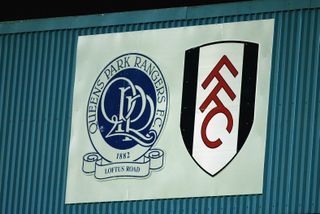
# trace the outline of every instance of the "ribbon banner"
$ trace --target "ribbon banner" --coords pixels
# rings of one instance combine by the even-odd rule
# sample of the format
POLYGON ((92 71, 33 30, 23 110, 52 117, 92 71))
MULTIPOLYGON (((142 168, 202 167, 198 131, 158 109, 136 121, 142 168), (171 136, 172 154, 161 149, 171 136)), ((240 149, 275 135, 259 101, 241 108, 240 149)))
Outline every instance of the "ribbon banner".
POLYGON ((113 163, 106 160, 101 157, 98 153, 94 152, 90 152, 83 156, 83 160, 82 169, 84 173, 91 174, 93 173, 95 178, 98 179, 123 178, 131 177, 140 178, 147 177, 150 173, 151 170, 157 170, 162 168, 163 164, 164 152, 159 149, 152 149, 146 153, 146 154, 136 161, 132 162, 123 162, 113 163))

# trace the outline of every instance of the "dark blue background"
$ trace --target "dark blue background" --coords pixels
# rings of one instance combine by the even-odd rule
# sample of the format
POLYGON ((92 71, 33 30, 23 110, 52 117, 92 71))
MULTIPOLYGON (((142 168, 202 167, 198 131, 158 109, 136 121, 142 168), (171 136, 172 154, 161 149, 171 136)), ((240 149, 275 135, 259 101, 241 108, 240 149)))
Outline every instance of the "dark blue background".
MULTIPOLYGON (((143 72, 137 69, 131 68, 120 71, 109 80, 109 84, 113 80, 120 77, 124 77, 130 80, 134 85, 138 85, 143 89, 146 94, 150 96, 156 108, 156 93, 153 85, 151 81, 147 75, 143 72)), ((101 110, 101 106, 102 98, 99 102, 98 117, 98 124, 100 128, 100 132, 102 136, 106 141, 109 145, 117 149, 126 149, 134 147, 137 143, 135 140, 123 142, 124 136, 116 136, 105 138, 114 125, 114 124, 107 121, 104 117, 101 110)), ((118 80, 111 85, 105 95, 105 100, 104 104, 105 110, 110 119, 113 115, 119 116, 120 100, 120 92, 119 87, 126 87, 130 84, 123 80, 118 80)), ((145 111, 139 120, 134 123, 131 123, 130 128, 137 129, 143 127, 148 121, 150 113, 150 107, 148 103, 147 103, 145 111)), ((141 108, 141 98, 138 98, 136 103, 135 108, 131 116, 132 119, 136 118, 140 112, 141 108)), ((145 129, 140 132, 145 136, 149 131, 152 123, 150 123, 145 129)), ((127 109, 127 102, 124 102, 124 113, 127 109)), ((131 90, 127 90, 129 91, 125 95, 127 96, 132 94, 131 90)), ((122 125, 123 129, 126 127, 122 125)), ((154 117, 154 114, 151 116, 154 117)))

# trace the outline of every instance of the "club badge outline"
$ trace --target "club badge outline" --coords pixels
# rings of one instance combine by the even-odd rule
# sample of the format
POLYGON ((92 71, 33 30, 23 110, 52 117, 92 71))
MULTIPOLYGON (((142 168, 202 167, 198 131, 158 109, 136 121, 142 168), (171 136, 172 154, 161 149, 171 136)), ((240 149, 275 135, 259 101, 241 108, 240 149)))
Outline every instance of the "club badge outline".
MULTIPOLYGON (((83 172, 87 174, 94 174, 95 178, 107 180, 111 178, 144 178, 149 176, 152 170, 159 170, 163 168, 164 158, 165 152, 160 149, 154 148, 162 133, 167 121, 169 105, 169 94, 168 87, 163 74, 157 64, 149 57, 140 53, 125 53, 111 60, 98 75, 91 89, 87 104, 86 117, 87 130, 91 144, 96 151, 84 154, 82 168, 83 172), (90 100, 95 88, 99 83, 101 87, 100 94, 96 103, 95 115, 97 126, 95 131, 92 135, 90 128, 89 111, 93 109, 90 105, 90 100), (119 106, 118 116, 112 115, 113 119, 107 118, 107 112, 105 109, 111 99, 116 99, 115 93, 107 93, 116 90, 120 91, 120 104, 117 102, 115 109, 119 106), (110 139, 122 141, 122 148, 116 148, 115 144, 108 143, 107 140, 101 141, 101 137, 110 139), (107 135, 103 136, 103 127, 98 124, 101 123, 108 124, 113 123, 109 128, 107 135), (141 120, 146 121, 143 127, 135 128, 130 127, 133 121, 141 125, 141 120), (117 158, 110 158, 108 155, 117 153, 117 158), (130 121, 130 116, 135 114, 135 118, 130 121), (100 137, 92 136, 96 131, 100 137), (128 146, 124 141, 131 142, 131 146, 128 146), (116 153, 119 151, 125 151, 129 149, 129 152, 124 152, 116 153), (125 118, 122 112, 127 112, 125 118), (144 116, 146 111, 149 116, 149 117, 144 116), (131 153, 133 157, 125 156, 131 153), (106 74, 109 68, 110 75, 106 74), (147 139, 153 139, 149 142, 146 142, 147 139), (142 78, 145 82, 139 82, 142 78), (109 99, 105 101, 107 94, 109 99), (139 107, 143 109, 135 111, 139 107), (121 154, 121 159, 116 159, 120 157, 118 154, 121 154), (149 93, 144 93, 146 89, 149 93), (130 95, 125 97, 125 93, 130 95), (125 139, 121 140, 125 134, 125 139), (117 64, 118 68, 114 69, 117 64), (106 120, 102 122, 104 117, 106 120), (103 80, 105 84, 102 84, 103 80)), ((113 108, 116 105, 110 104, 109 110, 113 108)))
MULTIPOLYGON (((253 125, 254 117, 255 102, 257 77, 258 73, 258 66, 259 44, 250 41, 230 40, 224 40, 207 43, 190 49, 185 51, 184 77, 183 82, 183 91, 181 108, 180 129, 186 149, 193 160, 203 171, 212 177, 216 176, 218 174, 230 164, 238 154, 245 143, 253 125), (241 89, 240 94, 241 98, 239 114, 239 120, 241 124, 239 123, 237 150, 235 154, 227 163, 214 173, 209 172, 193 157, 192 153, 195 117, 197 94, 197 90, 198 66, 200 54, 199 53, 201 48, 208 46, 219 44, 223 44, 225 43, 230 44, 235 43, 244 45, 243 61, 241 85, 241 89), (250 107, 247 110, 244 108, 245 104, 250 107), (247 94, 243 96, 245 90, 247 94)), ((215 67, 222 66, 217 64, 224 61, 223 65, 226 65, 231 73, 236 76, 232 71, 233 67, 232 63, 228 65, 225 63, 230 59, 225 60, 223 56, 216 65, 215 67)))

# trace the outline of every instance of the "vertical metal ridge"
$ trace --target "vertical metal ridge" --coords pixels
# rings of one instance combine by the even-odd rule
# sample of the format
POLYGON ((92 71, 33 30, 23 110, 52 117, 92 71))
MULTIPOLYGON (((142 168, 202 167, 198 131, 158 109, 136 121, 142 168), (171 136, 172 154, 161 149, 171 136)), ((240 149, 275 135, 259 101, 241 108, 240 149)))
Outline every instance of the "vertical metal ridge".
MULTIPOLYGON (((317 130, 314 134, 313 138, 315 146, 312 160, 310 161, 313 163, 312 172, 313 170, 315 176, 313 176, 312 181, 312 185, 315 185, 315 187, 312 186, 311 201, 311 212, 316 212, 320 210, 320 199, 319 195, 320 189, 320 170, 318 165, 320 162, 320 132, 317 130)), ((315 120, 314 127, 320 127, 320 107, 319 109, 320 101, 320 76, 319 72, 317 74, 317 76, 315 79, 316 83, 315 87, 316 95, 315 97, 317 109, 316 107, 315 111, 315 120)), ((318 37, 318 38, 315 45, 315 53, 314 68, 315 72, 320 70, 320 28, 317 24, 317 29, 315 32, 315 37, 319 36, 318 37)), ((318 12, 316 12, 315 17, 315 23, 319 23, 320 21, 320 16, 318 12)))
MULTIPOLYGON (((38 128, 38 135, 37 137, 40 142, 37 146, 40 151, 40 155, 38 155, 36 161, 38 166, 36 174, 36 179, 38 184, 34 195, 37 199, 37 203, 34 204, 34 209, 38 211, 39 210, 44 210, 45 212, 49 212, 43 206, 46 202, 47 192, 47 188, 53 184, 48 182, 48 178, 47 171, 50 167, 50 152, 48 155, 48 150, 50 143, 50 137, 45 136, 49 135, 56 126, 52 126, 50 123, 49 111, 52 115, 53 111, 49 109, 55 104, 53 102, 49 105, 45 106, 44 118, 39 118, 39 122, 44 120, 45 124, 38 128)), ((50 70, 46 68, 44 63, 45 59, 40 58, 42 63, 38 63, 37 72, 40 72, 43 77, 39 81, 43 84, 43 94, 41 94, 42 91, 39 92, 40 101, 38 98, 38 106, 42 103, 41 99, 46 103, 50 103, 48 99, 51 95, 52 91, 52 84, 55 84, 56 74, 54 79, 51 79, 50 70)), ((43 44, 44 43, 45 33, 43 33, 39 39, 39 43, 42 48, 40 49, 41 53, 42 58, 45 52, 43 51, 48 47, 43 44)), ((38 114, 43 111, 40 107, 38 114)), ((54 63, 52 71, 54 68, 56 63, 54 63)))
MULTIPOLYGON (((15 154, 16 160, 14 160, 13 164, 13 168, 16 169, 15 173, 14 178, 16 178, 15 187, 11 191, 13 194, 13 201, 17 201, 18 200, 19 192, 21 186, 22 180, 21 173, 22 169, 21 166, 22 164, 23 148, 25 148, 25 145, 23 141, 23 136, 25 136, 25 134, 24 129, 20 131, 21 123, 23 120, 21 121, 23 110, 23 106, 21 102, 22 98, 23 90, 25 84, 24 83, 24 79, 27 73, 23 72, 24 67, 23 66, 24 64, 26 48, 24 44, 25 44, 25 35, 23 35, 25 34, 19 35, 19 41, 20 41, 18 45, 20 47, 19 56, 18 58, 22 60, 17 60, 16 64, 18 64, 17 67, 17 72, 19 73, 17 83, 20 87, 16 88, 18 89, 16 96, 15 95, 17 110, 16 108, 15 123, 15 130, 19 130, 17 131, 20 133, 15 135, 15 140, 14 140, 17 144, 17 146, 15 154)), ((17 213, 18 206, 14 206, 12 210, 12 213, 17 213)))
MULTIPOLYGON (((71 88, 72 80, 71 82, 72 76, 72 71, 74 68, 74 63, 72 63, 73 58, 72 53, 76 51, 75 42, 76 37, 74 32, 65 31, 65 37, 67 38, 64 45, 68 46, 67 47, 64 58, 66 58, 62 71, 65 75, 65 78, 62 80, 64 85, 61 87, 65 89, 63 92, 62 100, 61 117, 61 130, 59 140, 58 139, 59 146, 56 170, 59 173, 56 173, 58 182, 57 185, 58 186, 65 190, 66 176, 66 166, 67 158, 63 158, 69 154, 66 152, 68 147, 65 145, 69 144, 64 140, 70 138, 67 131, 70 123, 70 111, 72 103, 71 102, 70 95, 72 92, 71 88)), ((63 190, 63 197, 59 197, 58 190, 54 197, 54 207, 58 207, 59 212, 63 213, 63 208, 62 204, 64 203, 65 192, 63 190)))
POLYGON ((291 119, 289 124, 290 130, 289 134, 283 140, 290 139, 290 142, 295 142, 288 145, 288 157, 286 162, 287 166, 287 171, 281 176, 289 175, 286 184, 283 184, 285 188, 281 191, 286 194, 284 194, 284 202, 282 212, 289 212, 289 201, 292 189, 292 179, 293 175, 291 174, 292 170, 290 170, 292 166, 293 156, 293 152, 295 144, 296 144, 295 139, 295 131, 294 133, 297 118, 296 117, 297 113, 296 101, 298 86, 298 80, 301 75, 298 68, 298 64, 300 60, 300 56, 299 53, 301 49, 301 42, 302 30, 302 16, 301 11, 297 12, 298 20, 297 18, 290 24, 297 25, 290 34, 294 36, 295 32, 297 36, 295 40, 292 45, 297 44, 294 49, 295 53, 290 56, 290 63, 289 72, 294 70, 293 84, 293 88, 290 90, 294 92, 292 94, 290 97, 288 109, 291 105, 292 107, 291 109, 290 107, 291 113, 287 115, 291 119))
POLYGON ((303 166, 304 170, 304 176, 301 188, 301 191, 305 190, 305 194, 301 196, 301 206, 306 209, 303 211, 308 211, 310 208, 304 203, 309 200, 308 186, 308 181, 311 175, 312 171, 310 170, 311 162, 308 163, 308 159, 312 158, 312 151, 313 143, 311 138, 314 127, 312 126, 314 117, 315 108, 313 108, 312 101, 314 101, 313 96, 314 98, 314 94, 312 91, 313 83, 314 85, 313 79, 313 75, 315 76, 316 78, 318 72, 313 74, 312 63, 313 64, 312 56, 314 55, 314 47, 313 41, 317 38, 314 38, 314 32, 316 29, 316 24, 314 28, 310 23, 314 24, 312 16, 313 15, 311 12, 307 15, 306 13, 308 26, 310 26, 308 44, 306 57, 305 62, 306 60, 306 68, 308 75, 307 79, 309 83, 306 90, 306 94, 307 100, 306 102, 308 109, 306 117, 307 124, 306 129, 306 137, 304 142, 306 142, 305 147, 305 155, 303 160, 304 162, 303 166), (305 204, 305 206, 302 205, 305 204))
MULTIPOLYGON (((275 130, 276 136, 275 135, 276 149, 275 158, 273 164, 275 171, 274 175, 276 179, 273 179, 273 183, 272 187, 275 191, 273 191, 272 212, 281 212, 277 209, 280 207, 279 201, 280 203, 280 191, 278 191, 281 187, 280 187, 282 176, 281 178, 281 173, 283 169, 283 162, 282 158, 286 155, 280 154, 285 152, 284 148, 285 144, 283 142, 283 132, 282 127, 285 127, 286 123, 285 118, 286 111, 285 107, 286 105, 285 101, 286 95, 286 87, 288 87, 288 80, 290 77, 290 72, 287 72, 287 63, 286 59, 289 53, 289 44, 284 42, 284 46, 281 52, 280 57, 279 65, 278 69, 280 70, 279 76, 280 75, 279 79, 281 83, 279 87, 279 91, 277 95, 278 98, 277 103, 279 108, 278 113, 276 125, 277 129, 275 130), (286 80, 287 84, 283 84, 286 80)), ((281 29, 287 32, 290 30, 290 23, 286 25, 281 29)), ((287 11, 283 15, 285 20, 289 20, 289 15, 287 11)), ((287 39, 287 35, 283 34, 282 37, 284 41, 287 39)))
MULTIPOLYGON (((0 36, 0 76, 0 120, 2 121, 4 117, 3 107, 4 105, 4 96, 6 75, 5 68, 5 64, 7 61, 7 55, 5 39, 6 36, 2 35, 4 36, 0 36)), ((0 133, 2 137, 3 135, 3 131, 2 133, 3 128, 3 124, 1 122, 0 125, 0 133)), ((1 164, 1 161, 0 163, 1 164)), ((1 166, 3 165, 0 165, 1 166)))
MULTIPOLYGON (((314 10, 310 15, 310 20, 309 24, 315 26, 315 27, 311 29, 310 37, 311 35, 311 41, 315 40, 317 44, 310 43, 309 47, 308 62, 308 67, 311 73, 315 72, 315 76, 310 78, 310 97, 311 107, 309 113, 310 129, 309 129, 308 139, 309 145, 308 156, 306 156, 307 172, 308 172, 307 177, 306 183, 304 189, 306 189, 306 197, 304 197, 305 202, 303 206, 308 208, 307 212, 316 212, 312 208, 312 204, 315 204, 315 200, 310 200, 311 196, 312 188, 315 182, 311 183, 312 177, 318 177, 319 181, 319 173, 312 169, 314 164, 320 162, 313 162, 314 156, 319 156, 319 153, 314 153, 316 147, 320 148, 319 147, 320 139, 315 137, 317 131, 316 126, 317 128, 316 121, 317 105, 319 110, 319 102, 317 103, 317 98, 319 95, 319 72, 314 71, 319 71, 319 60, 320 56, 319 52, 320 44, 320 36, 319 27, 317 23, 319 23, 320 19, 318 15, 314 10), (311 172, 318 176, 312 176, 311 172), (315 60, 311 57, 314 56, 315 60)), ((319 184, 314 187, 320 191, 320 187, 319 184)), ((316 170, 319 167, 315 166, 316 170)))
POLYGON ((42 195, 41 188, 43 183, 41 182, 43 178, 42 171, 42 166, 45 161, 43 148, 44 142, 42 137, 47 127, 47 123, 46 118, 43 118, 43 108, 49 107, 48 103, 44 102, 44 98, 47 92, 46 88, 46 84, 51 84, 47 83, 44 68, 46 62, 43 58, 45 54, 44 49, 46 49, 46 45, 43 44, 44 38, 44 32, 33 35, 33 41, 36 45, 36 50, 35 48, 36 55, 34 59, 34 64, 35 81, 34 83, 35 87, 32 96, 34 96, 34 104, 31 110, 32 118, 31 116, 31 121, 34 125, 33 132, 34 141, 31 141, 31 145, 33 146, 34 155, 32 155, 32 169, 30 177, 31 177, 31 182, 33 182, 33 186, 30 197, 31 199, 30 212, 35 211, 39 212, 38 204, 42 199, 42 195), (41 105, 42 103, 46 103, 45 105, 41 105))
MULTIPOLYGON (((17 130, 17 125, 16 127, 17 121, 15 120, 19 119, 13 114, 16 112, 17 105, 16 104, 16 99, 15 99, 19 89, 15 86, 19 79, 18 70, 18 62, 13 60, 11 62, 10 71, 13 75, 11 80, 12 84, 12 88, 11 88, 9 93, 11 92, 12 96, 9 95, 10 105, 8 106, 12 106, 9 110, 9 126, 8 134, 9 138, 8 138, 11 145, 11 148, 8 150, 9 154, 9 158, 10 166, 8 170, 8 177, 10 178, 7 185, 8 189, 6 190, 7 194, 8 204, 12 202, 13 200, 13 189, 16 183, 15 170, 11 169, 14 168, 17 161, 15 156, 15 152, 17 149, 16 135, 14 131, 15 130, 17 130)), ((14 40, 13 43, 13 55, 12 55, 15 59, 18 58, 19 52, 16 50, 18 46, 19 48, 20 43, 20 39, 19 35, 16 35, 14 40)), ((12 212, 12 206, 8 206, 7 212, 10 213, 12 212)))
POLYGON ((284 68, 283 67, 283 72, 287 73, 287 77, 285 78, 286 84, 284 95, 284 107, 283 118, 284 124, 279 131, 282 134, 281 139, 278 143, 282 145, 281 148, 282 153, 281 155, 281 165, 280 169, 282 169, 278 177, 281 178, 279 186, 279 207, 278 212, 285 212, 286 206, 286 196, 289 196, 286 193, 290 191, 288 184, 290 187, 291 176, 286 176, 290 172, 291 160, 293 146, 292 144, 284 143, 292 134, 294 128, 295 120, 295 102, 297 87, 296 81, 299 75, 299 72, 291 72, 295 70, 295 62, 299 60, 299 55, 297 50, 299 49, 299 35, 301 31, 300 26, 301 15, 300 11, 294 15, 289 24, 287 40, 288 40, 288 47, 285 47, 286 53, 287 62, 284 68), (297 55, 297 58, 293 57, 297 55), (287 127, 285 129, 282 127, 287 127))
MULTIPOLYGON (((10 117, 11 109, 11 107, 9 103, 13 102, 10 99, 10 92, 12 91, 14 78, 14 73, 12 70, 13 64, 12 60, 14 55, 14 51, 13 50, 15 41, 9 40, 11 41, 6 41, 9 43, 7 52, 8 58, 4 71, 8 74, 6 81, 5 91, 4 96, 4 106, 3 111, 4 115, 4 119, 3 121, 5 125, 3 128, 4 132, 3 133, 3 138, 0 142, 9 142, 4 147, 4 159, 8 161, 4 168, 3 173, 5 176, 2 186, 3 192, 3 194, 8 194, 8 187, 9 187, 11 183, 10 174, 10 166, 8 163, 12 154, 10 154, 11 149, 12 147, 12 143, 10 142, 12 137, 11 135, 12 125, 12 120, 10 117)), ((2 201, 2 213, 6 213, 10 206, 11 198, 10 198, 6 195, 2 201)))
MULTIPOLYGON (((53 192, 56 184, 57 180, 55 170, 56 163, 58 159, 55 157, 58 155, 57 150, 57 146, 59 145, 58 136, 57 136, 60 131, 61 123, 60 113, 61 105, 62 82, 63 80, 63 66, 65 63, 65 55, 64 57, 66 46, 64 42, 65 38, 63 32, 64 31, 59 31, 57 36, 58 38, 57 47, 58 45, 56 61, 57 66, 55 68, 51 77, 54 76, 54 84, 52 90, 53 95, 52 99, 54 104, 49 117, 51 123, 54 128, 50 133, 48 140, 48 145, 47 152, 49 156, 48 160, 52 160, 47 167, 45 173, 47 177, 48 182, 46 186, 49 188, 45 190, 49 193, 47 194, 50 198, 44 198, 44 201, 48 201, 53 202, 53 192)), ((49 213, 53 208, 53 203, 49 203, 47 210, 49 213)))
POLYGON ((272 83, 270 88, 269 103, 269 122, 267 140, 266 148, 266 152, 265 165, 265 175, 264 192, 266 192, 265 199, 264 207, 265 213, 270 213, 274 206, 272 198, 274 198, 271 189, 273 189, 273 185, 274 181, 273 176, 275 157, 276 157, 277 145, 275 142, 276 140, 276 136, 277 112, 274 106, 278 105, 278 99, 279 83, 281 80, 279 77, 280 56, 279 47, 282 43, 283 39, 283 35, 281 33, 282 26, 282 22, 280 21, 283 17, 283 13, 276 13, 275 16, 276 20, 274 30, 274 39, 272 67, 271 78, 272 83))
MULTIPOLYGON (((304 181, 305 181, 304 176, 306 176, 305 165, 305 160, 307 143, 307 129, 311 127, 309 127, 308 115, 309 105, 308 106, 309 87, 311 75, 311 71, 308 67, 309 49, 310 43, 313 43, 310 40, 309 34, 304 34, 305 43, 303 43, 305 49, 303 59, 301 63, 301 68, 300 72, 303 72, 304 76, 304 83, 302 88, 301 88, 303 100, 302 101, 302 114, 301 123, 298 124, 303 127, 297 127, 301 133, 300 138, 298 143, 299 145, 299 158, 300 160, 298 164, 297 186, 296 185, 298 195, 297 196, 296 207, 297 212, 304 212, 302 205, 303 199, 305 195, 303 189, 302 189, 304 181), (300 142, 305 142, 304 144, 300 142)), ((307 24, 304 32, 310 32, 311 27, 307 24)), ((305 17, 306 23, 309 22, 309 12, 305 17)))
POLYGON ((29 155, 28 150, 28 144, 30 137, 30 128, 31 126, 27 119, 28 106, 28 102, 27 95, 29 95, 30 87, 31 89, 30 83, 30 79, 29 64, 31 52, 30 50, 31 48, 31 42, 30 33, 26 33, 25 35, 26 39, 25 42, 26 52, 24 55, 25 60, 23 64, 24 71, 23 69, 23 71, 25 74, 23 92, 21 105, 23 106, 23 112, 21 118, 23 123, 25 127, 24 131, 25 135, 21 136, 24 146, 24 152, 22 160, 21 158, 22 164, 22 171, 21 176, 22 180, 19 194, 18 204, 16 205, 18 209, 17 213, 21 213, 24 209, 26 198, 27 190, 26 192, 27 184, 26 186, 27 168, 27 160, 29 155))
MULTIPOLYGON (((27 128, 22 130, 21 134, 20 132, 18 143, 21 143, 17 157, 19 157, 19 169, 17 169, 19 173, 18 173, 17 177, 21 178, 19 184, 16 188, 15 196, 14 201, 17 201, 17 203, 13 212, 13 213, 17 213, 19 212, 21 213, 19 204, 21 204, 21 197, 23 194, 23 192, 25 184, 25 174, 26 168, 24 163, 26 163, 24 161, 27 155, 24 151, 28 148, 27 147, 25 139, 27 139, 29 133, 27 128)), ((25 72, 26 66, 28 59, 28 50, 29 46, 27 33, 24 33, 22 39, 23 39, 22 48, 22 59, 20 71, 21 79, 21 92, 21 96, 19 100, 20 111, 19 116, 20 121, 20 125, 23 124, 22 127, 24 127, 26 123, 25 118, 25 109, 26 101, 25 96, 28 89, 27 78, 28 74, 29 73, 25 72)))
MULTIPOLYGON (((0 169, 3 174, 5 168, 6 167, 5 162, 5 151, 4 153, 7 144, 3 142, 5 142, 6 138, 4 130, 5 123, 5 113, 4 109, 5 103, 5 96, 4 96, 7 83, 6 78, 6 73, 8 72, 5 72, 7 60, 7 56, 8 52, 7 51, 7 47, 8 43, 5 41, 7 41, 6 36, 0 36, 1 45, 0 54, 1 52, 0 67, 1 71, 0 76, 1 76, 0 83, 0 117, 1 121, 0 126, 0 137, 1 141, 0 142, 2 142, 0 146, 0 169)), ((3 176, 0 176, 0 197, 4 195, 3 188, 4 190, 4 180, 5 176, 4 173, 3 176)), ((3 205, 4 207, 3 200, 0 201, 1 209, 3 212, 3 205)))
MULTIPOLYGON (((22 50, 21 51, 21 59, 19 71, 21 78, 20 86, 21 91, 20 97, 18 97, 18 104, 20 108, 18 115, 19 120, 18 121, 20 127, 25 127, 26 122, 25 118, 26 116, 25 106, 27 102, 26 99, 26 92, 29 88, 27 80, 28 74, 25 70, 27 66, 28 60, 29 59, 28 50, 30 44, 28 38, 28 34, 24 33, 22 36, 23 41, 21 45, 22 50)), ((12 209, 14 209, 12 213, 20 212, 21 213, 19 204, 21 204, 21 196, 23 195, 23 191, 25 186, 25 175, 26 169, 24 160, 26 159, 27 155, 24 151, 27 149, 26 139, 28 138, 29 132, 29 128, 24 128, 19 134, 18 143, 20 145, 17 157, 18 157, 19 167, 17 167, 18 174, 16 178, 19 178, 19 183, 16 187, 14 195, 15 195, 14 201, 16 201, 19 203, 12 209)))

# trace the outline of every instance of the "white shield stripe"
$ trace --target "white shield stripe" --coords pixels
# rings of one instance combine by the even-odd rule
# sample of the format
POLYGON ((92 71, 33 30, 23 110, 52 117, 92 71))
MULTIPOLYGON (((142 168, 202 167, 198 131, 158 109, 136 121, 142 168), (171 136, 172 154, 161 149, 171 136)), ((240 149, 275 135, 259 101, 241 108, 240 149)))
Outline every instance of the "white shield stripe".
POLYGON ((193 142, 192 156, 204 170, 213 175, 220 171, 237 153, 237 147, 239 124, 239 115, 240 103, 241 85, 243 61, 244 45, 243 43, 217 43, 200 48, 199 57, 197 88, 197 92, 194 127, 193 142), (236 96, 233 101, 223 88, 218 91, 217 96, 223 105, 228 109, 232 116, 232 128, 230 134, 227 130, 228 120, 225 114, 219 113, 214 115, 207 124, 206 130, 203 129, 203 123, 210 111, 218 106, 213 100, 201 113, 200 107, 210 94, 212 91, 219 83, 218 78, 213 78, 209 85, 204 89, 202 84, 214 68, 225 55, 239 73, 235 76, 231 73, 229 68, 226 65, 222 66, 219 72, 236 96), (220 138, 222 143, 222 144, 215 148, 210 148, 203 142, 203 131, 210 141, 214 141, 220 138))

